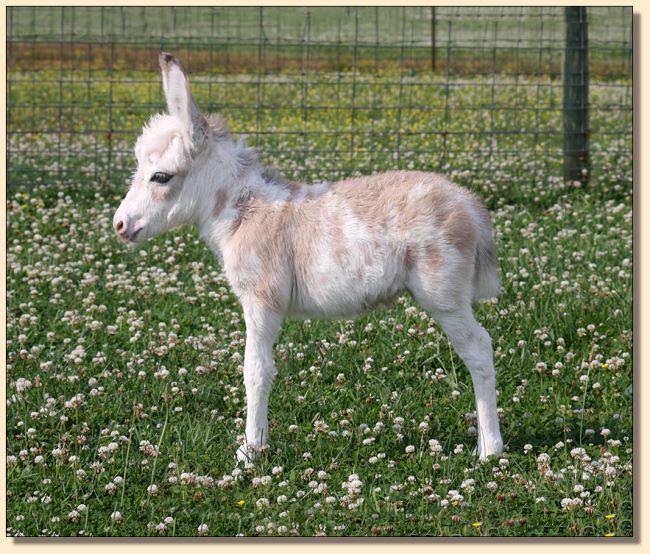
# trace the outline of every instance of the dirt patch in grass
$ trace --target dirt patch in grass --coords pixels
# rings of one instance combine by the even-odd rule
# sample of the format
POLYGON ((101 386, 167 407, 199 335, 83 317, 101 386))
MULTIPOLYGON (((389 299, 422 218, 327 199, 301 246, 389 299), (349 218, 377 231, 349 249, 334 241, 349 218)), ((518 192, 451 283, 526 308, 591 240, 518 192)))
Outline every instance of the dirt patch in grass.
MULTIPOLYGON (((432 50, 428 47, 414 47, 330 44, 307 45, 301 44, 264 45, 232 43, 182 44, 172 50, 194 72, 227 73, 301 73, 305 71, 352 71, 356 68, 360 72, 431 72, 434 64, 432 50)), ((63 70, 144 70, 157 71, 158 54, 165 46, 155 48, 136 43, 54 42, 37 42, 22 41, 8 43, 7 60, 9 69, 46 69, 59 68, 63 70)), ((445 75, 487 75, 491 74, 548 75, 553 78, 561 76, 561 57, 556 49, 533 50, 499 49, 480 50, 455 47, 448 51, 441 47, 435 52, 435 72, 445 75)), ((598 57, 595 53, 590 60, 590 72, 593 77, 606 79, 628 74, 632 55, 622 51, 620 56, 598 57)))

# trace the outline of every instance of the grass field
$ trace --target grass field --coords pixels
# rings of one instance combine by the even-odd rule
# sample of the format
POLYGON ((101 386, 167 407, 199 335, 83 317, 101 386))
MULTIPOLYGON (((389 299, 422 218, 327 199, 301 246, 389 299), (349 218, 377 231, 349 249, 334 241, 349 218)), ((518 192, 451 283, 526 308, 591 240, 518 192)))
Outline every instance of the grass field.
MULTIPOLYGON (((112 144, 113 177, 106 181, 107 142, 91 131, 104 123, 101 107, 108 83, 66 83, 64 94, 88 97, 88 109, 45 117, 34 133, 10 135, 7 256, 7 429, 7 532, 11 535, 235 535, 630 536, 632 532, 632 187, 630 136, 606 133, 621 128, 621 113, 605 108, 618 103, 619 89, 593 83, 593 182, 585 189, 562 183, 554 129, 561 123, 558 110, 534 110, 540 94, 554 94, 554 88, 498 86, 494 102, 520 109, 499 111, 460 109, 479 105, 488 85, 468 82, 453 93, 454 117, 445 119, 439 88, 412 87, 410 101, 431 110, 392 111, 395 90, 378 82, 356 90, 377 108, 350 115, 351 83, 325 86, 337 77, 320 75, 324 84, 308 88, 315 105, 333 105, 308 116, 291 104, 304 92, 281 83, 264 84, 265 101, 288 109, 225 108, 235 131, 259 128, 299 133, 259 136, 263 159, 294 177, 336 179, 348 174, 402 167, 437 168, 482 195, 493 212, 504 288, 500 299, 478 305, 477 316, 493 337, 502 426, 507 452, 482 464, 470 453, 477 439, 470 377, 436 326, 409 298, 350 322, 287 322, 275 350, 279 373, 270 402, 271 449, 253 469, 235 469, 234 454, 242 433, 245 401, 242 373, 244 325, 241 311, 216 261, 191 229, 180 229, 133 251, 117 242, 110 224, 134 163, 128 151, 146 114, 159 102, 159 82, 140 74, 141 84, 111 88, 114 120, 124 132, 112 144), (480 130, 528 128, 548 129, 548 136, 510 133, 487 136, 480 130), (441 162, 435 129, 447 126, 450 152, 441 162), (39 134, 60 121, 89 135, 39 134)), ((209 91, 198 75, 195 92, 201 104, 255 103, 256 92, 243 75, 209 91)), ((39 118, 59 99, 60 91, 14 78, 12 98, 33 103, 39 118)), ((10 130, 32 129, 34 112, 15 110, 10 115, 10 130)))
POLYGON ((589 8, 591 183, 587 186, 562 182, 562 84, 558 81, 564 26, 560 8, 437 8, 438 67, 430 72, 431 8, 231 8, 13 8, 8 9, 7 380, 7 534, 13 536, 235 536, 632 536, 632 305, 631 8, 589 8), (245 396, 242 375, 245 330, 241 310, 214 256, 191 229, 179 229, 132 251, 117 241, 110 223, 135 166, 131 148, 143 122, 163 105, 155 52, 169 47, 186 61, 199 105, 225 114, 235 134, 248 133, 265 163, 279 167, 290 179, 328 180, 398 168, 439 171, 480 194, 492 211, 504 288, 499 298, 478 305, 475 313, 493 337, 504 454, 481 463, 474 457, 476 422, 470 376, 436 325, 409 297, 352 321, 287 321, 274 351, 279 374, 270 401, 271 448, 253 468, 235 468, 235 452, 244 432, 245 396))

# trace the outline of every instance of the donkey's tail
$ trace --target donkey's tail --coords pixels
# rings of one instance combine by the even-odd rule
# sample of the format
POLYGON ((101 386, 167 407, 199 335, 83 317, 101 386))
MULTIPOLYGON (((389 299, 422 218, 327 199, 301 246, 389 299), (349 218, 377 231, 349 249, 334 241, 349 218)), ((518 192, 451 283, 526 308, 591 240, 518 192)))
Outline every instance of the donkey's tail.
POLYGON ((493 231, 489 213, 485 207, 481 204, 479 208, 480 216, 478 219, 480 223, 478 228, 477 245, 475 256, 474 279, 474 290, 473 301, 490 298, 499 294, 501 288, 495 242, 493 238, 493 231))

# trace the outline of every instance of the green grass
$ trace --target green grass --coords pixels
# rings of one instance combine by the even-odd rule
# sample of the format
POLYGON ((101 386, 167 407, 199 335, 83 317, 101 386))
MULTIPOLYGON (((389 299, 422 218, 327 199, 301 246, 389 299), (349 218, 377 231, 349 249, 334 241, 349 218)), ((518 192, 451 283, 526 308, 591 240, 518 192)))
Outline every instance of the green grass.
MULTIPOLYGON (((286 105, 261 111, 261 129, 305 132, 296 136, 260 136, 262 158, 291 175, 317 180, 395 168, 439 169, 486 198, 494 217, 504 289, 498 300, 477 306, 477 316, 493 337, 502 426, 507 452, 482 464, 470 454, 475 444, 471 380, 436 325, 405 296, 394 305, 349 321, 286 322, 274 351, 279 374, 270 401, 271 448, 253 469, 233 471, 238 435, 242 435, 245 404, 242 370, 244 325, 241 310, 216 261, 192 229, 180 229, 151 241, 141 250, 129 250, 116 241, 110 224, 134 162, 128 150, 146 113, 160 103, 158 84, 111 85, 115 106, 111 116, 125 135, 112 144, 113 177, 104 179, 109 146, 100 133, 71 137, 42 134, 60 115, 47 116, 46 105, 59 101, 59 91, 14 81, 8 93, 15 103, 33 102, 38 119, 26 110, 10 112, 9 131, 32 130, 31 135, 10 134, 7 257, 7 522, 9 535, 197 535, 203 523, 208 535, 266 535, 599 536, 632 534, 632 183, 630 126, 611 107, 630 83, 616 87, 593 84, 593 175, 590 186, 578 189, 562 183, 556 137, 495 134, 492 143, 473 129, 559 128, 560 111, 533 109, 542 94, 546 105, 559 101, 553 88, 497 86, 493 103, 515 110, 462 110, 462 106, 478 106, 491 88, 483 79, 470 80, 453 91, 454 117, 445 121, 439 89, 421 86, 401 90, 413 104, 433 107, 425 112, 391 110, 396 91, 378 77, 356 90, 357 100, 376 109, 351 113, 351 84, 325 85, 338 77, 325 75, 307 91, 314 107, 330 102, 336 108, 303 114, 296 93, 281 84, 264 83, 265 101, 286 105), (435 130, 446 124, 454 151, 441 161, 435 130), (321 130, 377 131, 374 135, 342 133, 329 138, 321 130), (357 475, 360 492, 350 495, 342 486, 357 475), (408 129, 431 132, 416 138, 408 129)), ((85 98, 89 105, 61 118, 71 128, 103 129, 107 82, 65 85, 66 98, 85 98)), ((203 105, 253 104, 256 92, 243 76, 210 90, 195 76, 196 96, 203 105)), ((255 110, 232 107, 224 109, 236 132, 257 128, 255 110)))

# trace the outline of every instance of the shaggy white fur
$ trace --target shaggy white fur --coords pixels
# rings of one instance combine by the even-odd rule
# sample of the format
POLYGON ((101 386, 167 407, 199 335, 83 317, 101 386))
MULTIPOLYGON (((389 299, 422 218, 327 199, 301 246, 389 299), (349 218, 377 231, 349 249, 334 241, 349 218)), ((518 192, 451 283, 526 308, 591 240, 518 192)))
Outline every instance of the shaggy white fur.
POLYGON ((152 116, 135 145, 138 168, 129 191, 116 212, 113 224, 121 239, 134 244, 186 223, 197 226, 201 235, 220 260, 230 284, 242 303, 247 330, 244 369, 247 403, 246 442, 238 451, 238 459, 251 460, 268 444, 268 398, 276 371, 271 352, 284 317, 311 317, 334 318, 357 314, 408 290, 427 313, 439 323, 471 373, 476 398, 478 422, 478 454, 482 458, 501 452, 502 444, 497 413, 493 353, 489 335, 474 318, 471 305, 476 300, 497 295, 500 286, 490 218, 483 204, 471 193, 432 173, 399 171, 337 182, 311 185, 286 182, 280 175, 261 166, 254 152, 241 141, 234 143, 222 119, 202 116, 190 92, 188 78, 178 59, 162 52, 160 61, 169 114, 152 116))

